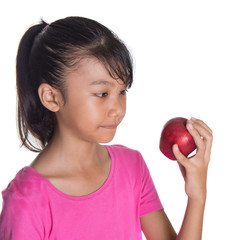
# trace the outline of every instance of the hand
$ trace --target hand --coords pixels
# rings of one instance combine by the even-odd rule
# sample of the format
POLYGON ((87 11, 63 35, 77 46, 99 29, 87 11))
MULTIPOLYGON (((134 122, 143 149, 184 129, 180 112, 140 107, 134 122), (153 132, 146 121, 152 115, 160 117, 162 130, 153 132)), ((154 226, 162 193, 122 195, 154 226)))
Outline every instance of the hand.
POLYGON ((177 144, 173 145, 173 150, 174 154, 177 159, 180 168, 185 181, 185 189, 186 193, 190 199, 194 199, 204 201, 206 200, 206 192, 207 172, 210 159, 212 143, 213 138, 212 134, 212 130, 202 121, 194 118, 191 118, 187 123, 186 127, 192 136, 194 140, 197 147, 196 154, 188 158, 185 157, 179 150, 177 144))

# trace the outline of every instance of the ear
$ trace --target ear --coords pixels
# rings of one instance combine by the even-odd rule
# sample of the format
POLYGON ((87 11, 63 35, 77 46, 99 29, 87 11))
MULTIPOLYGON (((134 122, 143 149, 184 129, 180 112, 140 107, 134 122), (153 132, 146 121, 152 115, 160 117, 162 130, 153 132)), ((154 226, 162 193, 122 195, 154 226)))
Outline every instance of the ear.
POLYGON ((59 91, 48 84, 47 83, 43 83, 39 86, 38 90, 38 94, 42 104, 48 109, 53 112, 58 112, 61 106, 62 98, 60 91, 59 91))

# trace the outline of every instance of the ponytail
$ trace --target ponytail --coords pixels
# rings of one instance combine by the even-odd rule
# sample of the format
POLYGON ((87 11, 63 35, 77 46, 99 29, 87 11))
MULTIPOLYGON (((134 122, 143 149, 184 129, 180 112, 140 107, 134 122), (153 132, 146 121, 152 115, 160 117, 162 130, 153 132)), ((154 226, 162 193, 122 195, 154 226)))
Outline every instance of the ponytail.
MULTIPOLYGON (((44 119, 42 119, 45 114, 48 110, 41 104, 38 94, 37 89, 37 85, 32 76, 32 69, 30 68, 31 64, 30 63, 31 53, 36 37, 43 32, 48 25, 43 21, 42 23, 31 27, 26 32, 22 38, 19 45, 18 50, 16 61, 16 80, 18 100, 18 114, 17 112, 18 120, 18 130, 22 144, 23 145, 30 150, 38 153, 41 149, 33 145, 29 137, 29 131, 34 137, 39 139, 43 149, 47 140, 42 136, 45 134, 50 135, 49 129, 46 133, 39 134, 42 129, 40 125, 44 119)), ((50 112, 49 115, 53 115, 50 112)), ((50 118, 53 119, 53 117, 50 118)))

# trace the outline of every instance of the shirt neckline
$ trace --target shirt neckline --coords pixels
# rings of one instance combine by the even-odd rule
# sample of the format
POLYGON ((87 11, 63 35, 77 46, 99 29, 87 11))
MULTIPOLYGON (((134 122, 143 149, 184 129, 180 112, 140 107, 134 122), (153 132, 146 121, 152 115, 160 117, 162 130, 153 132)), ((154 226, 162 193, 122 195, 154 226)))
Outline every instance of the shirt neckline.
POLYGON ((28 166, 24 168, 30 171, 34 174, 35 174, 45 181, 48 187, 50 188, 59 195, 65 198, 67 198, 73 200, 84 200, 92 198, 100 194, 110 183, 114 172, 115 164, 115 158, 114 154, 111 149, 113 148, 109 145, 104 145, 106 148, 110 156, 111 160, 111 165, 109 175, 108 177, 102 186, 94 192, 87 195, 81 196, 72 196, 64 193, 56 188, 47 178, 42 175, 37 171, 33 168, 29 166, 28 166))

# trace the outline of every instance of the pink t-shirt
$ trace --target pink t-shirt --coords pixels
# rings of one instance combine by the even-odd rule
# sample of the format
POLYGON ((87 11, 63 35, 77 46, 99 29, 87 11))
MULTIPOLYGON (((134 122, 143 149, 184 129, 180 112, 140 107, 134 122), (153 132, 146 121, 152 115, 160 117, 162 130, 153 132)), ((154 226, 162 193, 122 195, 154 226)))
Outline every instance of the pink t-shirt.
POLYGON ((138 240, 142 239, 140 221, 140 217, 152 212, 163 208, 157 193, 147 166, 142 156, 138 151, 119 145, 106 145, 107 149, 111 157, 111 168, 109 176, 103 186, 91 194, 79 197, 71 196, 63 193, 53 186, 49 180, 32 168, 28 166, 20 170, 4 191, 2 191, 3 199, 3 207, 0 219, 0 240, 7 240, 104 240, 138 240))

